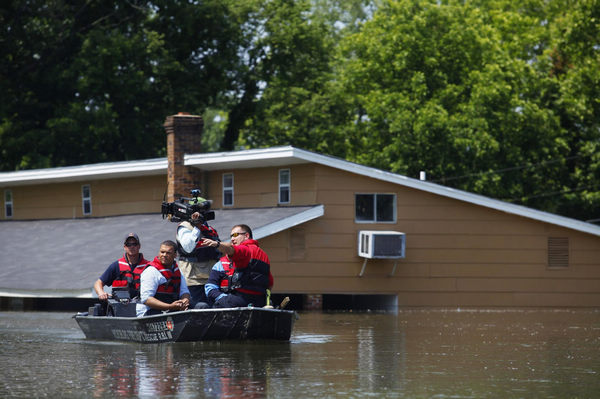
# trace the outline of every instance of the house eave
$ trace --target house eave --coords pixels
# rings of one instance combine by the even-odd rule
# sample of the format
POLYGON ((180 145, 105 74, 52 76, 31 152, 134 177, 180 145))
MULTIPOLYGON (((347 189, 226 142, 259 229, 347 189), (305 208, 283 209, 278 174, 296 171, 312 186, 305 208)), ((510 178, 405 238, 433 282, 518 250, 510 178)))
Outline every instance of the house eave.
POLYGON ((139 161, 116 162, 43 169, 39 169, 0 173, 0 187, 8 187, 32 185, 84 181, 156 175, 166 174, 167 168, 167 162, 166 158, 158 158, 139 161))

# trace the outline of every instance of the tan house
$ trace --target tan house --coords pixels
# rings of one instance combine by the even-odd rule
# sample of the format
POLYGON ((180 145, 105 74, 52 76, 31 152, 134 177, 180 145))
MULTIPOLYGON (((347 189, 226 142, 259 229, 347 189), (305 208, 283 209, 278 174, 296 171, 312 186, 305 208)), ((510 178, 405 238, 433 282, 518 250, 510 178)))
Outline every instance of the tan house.
MULTIPOLYGON (((481 307, 500 306, 600 307, 600 226, 551 214, 291 147, 280 147, 219 153, 202 153, 191 143, 178 148, 177 141, 200 133, 202 119, 193 116, 178 115, 167 118, 168 158, 5 173, 0 173, 0 186, 4 198, 0 238, 13 237, 41 222, 64 226, 67 220, 77 234, 76 222, 100 224, 129 215, 129 228, 135 215, 150 215, 161 223, 160 204, 166 196, 170 202, 196 185, 212 202, 218 219, 228 220, 220 228, 221 236, 227 236, 231 225, 249 219, 262 246, 270 256, 275 283, 274 293, 303 295, 305 306, 318 306, 329 298, 379 298, 389 307, 420 306, 481 307)), ((90 288, 103 266, 95 266, 81 278, 90 288)), ((3 259, 0 265, 5 271, 14 260, 3 259)), ((0 282, 0 292, 10 292, 11 287, 0 282)), ((41 269, 41 265, 28 265, 32 274, 41 269)), ((99 245, 104 238, 98 236, 94 242, 99 245)))

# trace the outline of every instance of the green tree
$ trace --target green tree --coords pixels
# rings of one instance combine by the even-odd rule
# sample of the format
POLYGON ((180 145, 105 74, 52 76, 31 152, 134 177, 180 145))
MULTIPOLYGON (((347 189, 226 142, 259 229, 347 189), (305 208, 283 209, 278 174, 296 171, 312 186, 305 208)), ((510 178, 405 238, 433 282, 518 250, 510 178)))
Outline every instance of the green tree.
POLYGON ((207 106, 228 109, 236 83, 235 74, 244 56, 241 29, 244 23, 232 2, 217 1, 191 2, 181 0, 88 2, 84 0, 51 2, 36 0, 9 2, 0 9, 1 36, 0 87, 3 91, 3 101, 0 107, 0 170, 25 169, 155 157, 164 154, 165 140, 162 125, 166 116, 181 111, 203 114, 207 106))
POLYGON ((582 2, 529 0, 517 3, 506 0, 465 2, 456 0, 399 0, 378 2, 371 17, 339 41, 335 60, 317 76, 318 85, 300 85, 299 94, 271 87, 275 100, 266 108, 264 121, 251 137, 253 146, 292 143, 376 167, 416 177, 421 169, 427 171, 430 179, 451 186, 509 201, 585 219, 598 212, 598 64, 598 3, 592 0, 582 2))
POLYGON ((556 211, 584 219, 600 219, 600 100, 600 3, 596 0, 570 1, 565 0, 550 4, 550 41, 544 55, 543 71, 551 76, 556 88, 548 102, 559 116, 561 125, 569 133, 566 138, 566 144, 569 149, 569 156, 565 165, 568 173, 563 185, 563 189, 557 197, 556 211))
POLYGON ((262 68, 264 88, 255 100, 254 112, 249 117, 242 130, 239 145, 250 147, 278 145, 291 145, 330 154, 343 155, 345 151, 345 123, 351 108, 339 87, 336 66, 333 62, 338 43, 345 35, 358 29, 359 22, 368 19, 369 2, 323 0, 310 2, 306 1, 274 3, 277 7, 266 7, 261 17, 265 22, 263 30, 268 33, 261 40, 261 46, 269 51, 262 68))
POLYGON ((36 168, 144 157, 150 154, 145 143, 154 141, 152 134, 138 139, 136 133, 148 127, 146 117, 158 108, 152 103, 156 98, 155 85, 144 72, 158 69, 152 63, 161 63, 166 68, 172 67, 164 59, 160 37, 139 27, 147 16, 147 10, 130 2, 51 2, 33 0, 10 2, 1 9, 2 34, 0 71, 3 100, 0 110, 1 170, 36 168), (142 103, 137 96, 139 85, 145 89, 147 103, 142 103))
MULTIPOLYGON (((209 122, 205 143, 209 149, 233 149, 241 131, 258 112, 264 118, 265 98, 271 104, 289 93, 319 85, 317 72, 326 64, 329 48, 323 44, 333 26, 321 7, 318 16, 311 20, 313 5, 310 1, 258 0, 243 2, 231 0, 184 1, 178 0, 88 2, 84 0, 47 2, 38 0, 10 2, 0 10, 2 59, 0 63, 1 83, 7 98, 0 109, 0 146, 2 150, 1 170, 11 170, 154 157, 164 154, 164 135, 162 124, 166 115, 185 111, 207 116, 213 112, 226 114, 217 125, 209 122)), ((346 6, 338 6, 337 15, 357 13, 346 6)))
POLYGON ((206 116, 205 148, 210 151, 289 144, 412 176, 424 169, 433 181, 501 199, 584 219, 600 218, 600 102, 600 6, 597 0, 525 0, 518 2, 510 0, 298 0, 207 0, 202 2, 178 0, 110 2, 28 0, 7 2, 0 7, 0 162, 1 171, 154 157, 164 155, 164 117, 182 110, 206 116))
POLYGON ((349 158, 416 177, 420 170, 426 170, 432 179, 468 190, 505 199, 519 197, 527 187, 554 187, 558 182, 537 173, 489 173, 517 165, 537 164, 563 156, 566 148, 556 145, 564 134, 553 111, 540 104, 539 92, 549 84, 546 80, 540 80, 533 63, 535 46, 528 42, 532 30, 542 25, 538 17, 510 10, 485 9, 468 3, 427 1, 385 2, 357 35, 352 35, 344 45, 344 53, 347 57, 343 75, 345 92, 354 94, 357 113, 349 158), (469 179, 455 179, 463 175, 469 179))
POLYGON ((225 150, 233 149, 235 145, 245 147, 265 146, 285 143, 329 153, 328 147, 337 145, 331 130, 331 114, 323 111, 327 109, 333 110, 337 107, 326 98, 319 95, 331 79, 330 63, 337 39, 341 38, 344 22, 339 26, 335 25, 335 21, 350 21, 354 15, 365 17, 356 6, 363 2, 264 0, 257 0, 247 3, 245 22, 243 33, 245 38, 244 53, 246 57, 243 65, 238 68, 238 89, 235 97, 240 100, 230 107, 229 122, 222 145, 225 150))

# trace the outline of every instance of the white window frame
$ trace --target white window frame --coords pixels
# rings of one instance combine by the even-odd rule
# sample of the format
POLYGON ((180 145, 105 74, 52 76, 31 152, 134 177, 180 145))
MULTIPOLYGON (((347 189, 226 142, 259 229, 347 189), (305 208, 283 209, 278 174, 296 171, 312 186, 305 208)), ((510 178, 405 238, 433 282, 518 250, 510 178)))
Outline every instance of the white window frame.
POLYGON ((92 201, 91 186, 90 184, 86 184, 81 186, 82 202, 82 213, 85 217, 92 214, 92 201), (89 207, 89 211, 87 213, 86 210, 86 203, 89 207), (86 193, 86 188, 88 194, 86 197, 86 193))
POLYGON ((8 189, 4 190, 4 201, 5 217, 6 219, 10 219, 12 218, 14 213, 13 210, 13 197, 12 190, 8 189))
POLYGON ((288 169, 280 169, 279 172, 279 181, 278 202, 280 204, 289 204, 291 201, 291 171, 288 167, 288 169), (282 200, 282 190, 287 190, 287 201, 282 200), (282 174, 284 173, 287 172, 287 183, 282 183, 282 174))
POLYGON ((227 173, 223 173, 222 176, 222 202, 224 207, 230 207, 234 205, 234 174, 231 172, 227 173), (231 182, 231 186, 226 186, 226 179, 230 177, 231 182), (228 194, 230 194, 231 198, 231 202, 230 203, 226 203, 226 199, 228 194))
POLYGON ((396 223, 397 217, 397 198, 396 193, 355 193, 355 223, 359 223, 372 224, 377 223, 388 224, 392 224, 396 223), (359 195, 373 195, 373 204, 372 202, 373 210, 373 220, 358 220, 356 215, 357 199, 359 195), (381 221, 377 220, 377 197, 384 195, 389 196, 390 194, 393 198, 392 207, 393 205, 392 214, 392 220, 388 221, 381 221))

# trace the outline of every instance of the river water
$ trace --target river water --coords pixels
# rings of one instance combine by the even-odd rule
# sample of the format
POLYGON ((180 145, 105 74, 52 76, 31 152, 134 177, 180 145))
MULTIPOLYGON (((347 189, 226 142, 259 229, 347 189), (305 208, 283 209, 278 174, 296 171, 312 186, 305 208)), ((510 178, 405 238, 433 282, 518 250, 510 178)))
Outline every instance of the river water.
POLYGON ((70 314, 49 312, 0 312, 0 397, 125 398, 139 397, 208 398, 600 398, 600 310, 523 310, 513 309, 474 310, 408 309, 393 313, 336 313, 304 312, 299 314, 290 342, 212 342, 153 344, 139 344, 86 340, 70 314))

